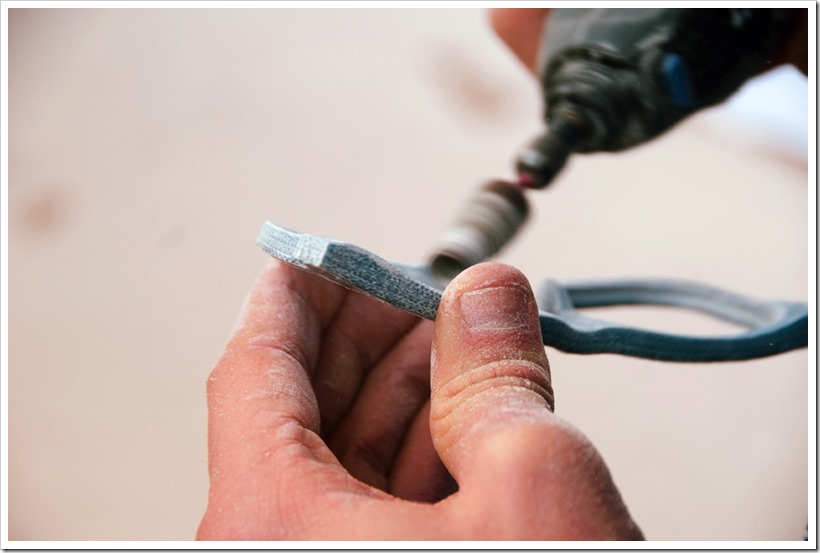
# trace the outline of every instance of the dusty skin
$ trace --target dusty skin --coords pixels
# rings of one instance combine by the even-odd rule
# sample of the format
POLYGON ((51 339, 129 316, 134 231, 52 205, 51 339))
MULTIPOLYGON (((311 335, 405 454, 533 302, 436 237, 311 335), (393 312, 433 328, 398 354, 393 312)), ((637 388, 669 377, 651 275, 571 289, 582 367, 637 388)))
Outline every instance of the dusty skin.
POLYGON ((598 452, 581 433, 555 415, 548 363, 540 339, 535 302, 527 280, 516 269, 500 264, 483 264, 465 271, 446 289, 435 325, 272 260, 254 285, 223 355, 208 379, 210 492, 208 506, 196 537, 203 540, 486 540, 641 539, 641 532, 632 520, 598 452), (523 307, 523 311, 502 308, 509 301, 523 307))
MULTIPOLYGON (((248 300, 230 342, 208 381, 210 476, 209 506, 198 531, 198 539, 399 539, 540 540, 563 539, 642 539, 642 534, 629 515, 600 455, 581 433, 553 414, 554 398, 531 290, 525 278, 512 268, 495 264, 480 265, 461 274, 445 291, 436 326, 288 267, 272 263, 261 275, 248 300), (513 304, 524 309, 503 309, 513 304)), ((537 73, 537 51, 549 9, 493 9, 489 16, 494 31, 531 73, 537 73)), ((774 63, 792 63, 806 73, 805 20, 774 63)))

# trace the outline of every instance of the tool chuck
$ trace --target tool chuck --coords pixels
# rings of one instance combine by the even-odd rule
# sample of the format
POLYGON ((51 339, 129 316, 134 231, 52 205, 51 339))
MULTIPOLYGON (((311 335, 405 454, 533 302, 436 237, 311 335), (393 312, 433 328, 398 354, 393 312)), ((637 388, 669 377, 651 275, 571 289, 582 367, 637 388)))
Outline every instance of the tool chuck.
POLYGON ((488 259, 500 251, 515 235, 525 223, 529 214, 529 206, 524 194, 524 190, 520 185, 501 180, 494 180, 486 184, 465 204, 457 215, 454 223, 443 232, 429 257, 431 274, 443 283, 448 282, 464 269, 488 259))

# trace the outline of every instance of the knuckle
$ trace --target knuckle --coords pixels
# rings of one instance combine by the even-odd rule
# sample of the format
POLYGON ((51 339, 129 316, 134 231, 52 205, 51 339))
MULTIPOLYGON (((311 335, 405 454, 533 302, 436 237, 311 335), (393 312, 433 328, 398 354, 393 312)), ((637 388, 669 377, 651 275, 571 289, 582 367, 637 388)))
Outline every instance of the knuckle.
POLYGON ((229 358, 236 356, 241 356, 261 352, 281 358, 285 361, 290 362, 302 367, 310 367, 309 357, 305 349, 297 342, 285 340, 280 336, 274 334, 264 333, 254 335, 238 340, 229 344, 224 357, 229 358))
POLYGON ((295 370, 297 375, 308 367, 305 352, 300 348, 290 346, 269 336, 263 335, 241 340, 237 340, 230 342, 208 375, 206 382, 206 391, 209 396, 213 396, 231 389, 233 383, 247 373, 249 364, 256 363, 254 356, 261 354, 264 358, 264 362, 259 366, 264 366, 266 373, 283 373, 295 370))
POLYGON ((552 388, 548 374, 542 365, 528 360, 505 360, 490 362, 461 373, 439 387, 433 394, 436 410, 442 415, 448 415, 454 410, 470 402, 481 398, 486 395, 501 396, 518 391, 530 393, 552 407, 552 388))
POLYGON ((554 404, 552 389, 548 373, 542 365, 529 360, 504 360, 487 363, 460 374, 434 391, 431 407, 431 426, 442 447, 449 447, 465 430, 465 425, 488 424, 501 422, 505 424, 539 422, 549 417, 554 404))

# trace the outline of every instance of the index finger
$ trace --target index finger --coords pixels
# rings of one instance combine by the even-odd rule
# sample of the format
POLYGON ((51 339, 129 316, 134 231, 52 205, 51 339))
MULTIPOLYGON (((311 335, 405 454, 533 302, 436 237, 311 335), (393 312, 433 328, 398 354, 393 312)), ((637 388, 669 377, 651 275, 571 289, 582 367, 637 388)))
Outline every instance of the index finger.
POLYGON ((208 379, 208 431, 209 465, 212 483, 220 473, 232 473, 231 467, 254 465, 283 439, 281 428, 302 429, 318 433, 320 416, 308 373, 315 365, 318 355, 321 332, 342 305, 347 291, 314 275, 308 274, 276 261, 271 261, 260 274, 247 299, 224 352, 208 379))
POLYGON ((297 519, 301 510, 289 504, 311 490, 329 492, 343 490, 356 492, 353 482, 318 435, 320 422, 319 410, 309 377, 318 362, 320 340, 324 331, 344 308, 349 292, 340 286, 277 261, 270 261, 253 286, 222 356, 208 378, 208 465, 210 476, 208 507, 197 534, 200 539, 219 537, 283 536, 301 525, 297 519))

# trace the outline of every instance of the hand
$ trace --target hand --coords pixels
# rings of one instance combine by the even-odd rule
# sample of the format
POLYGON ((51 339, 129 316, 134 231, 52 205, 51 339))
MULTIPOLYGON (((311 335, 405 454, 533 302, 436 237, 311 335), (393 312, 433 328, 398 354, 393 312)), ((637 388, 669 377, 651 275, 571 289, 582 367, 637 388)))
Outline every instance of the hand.
POLYGON ((537 75, 541 69, 537 66, 537 57, 547 19, 552 10, 548 8, 497 8, 489 10, 491 26, 495 32, 530 72, 537 75))
POLYGON ((553 395, 532 292, 525 278, 513 268, 489 263, 468 269, 451 283, 443 297, 435 325, 286 265, 273 261, 262 273, 251 292, 228 345, 208 381, 210 489, 208 507, 198 531, 198 539, 372 540, 452 540, 641 539, 642 535, 628 513, 600 455, 581 433, 553 414, 553 395))

